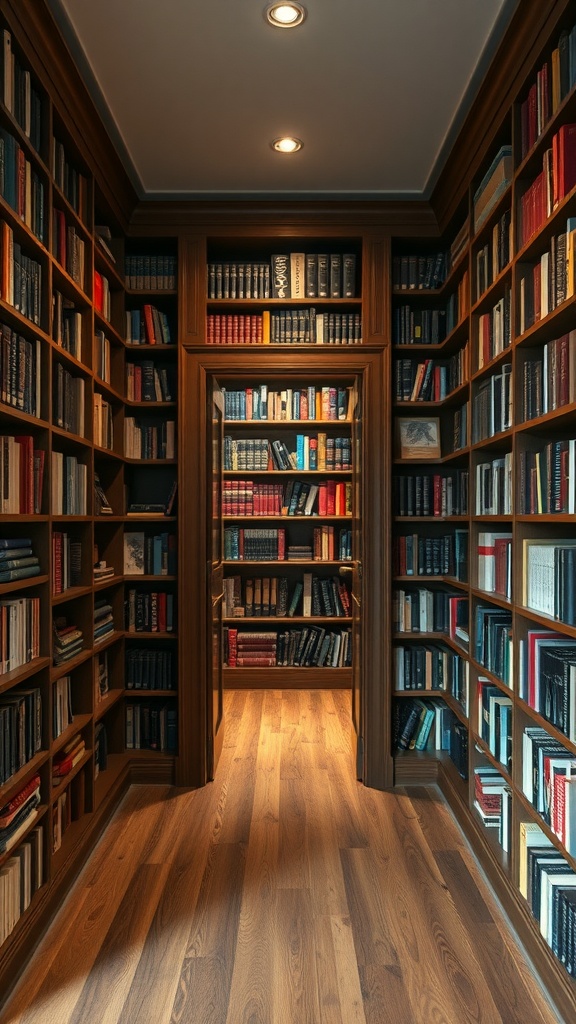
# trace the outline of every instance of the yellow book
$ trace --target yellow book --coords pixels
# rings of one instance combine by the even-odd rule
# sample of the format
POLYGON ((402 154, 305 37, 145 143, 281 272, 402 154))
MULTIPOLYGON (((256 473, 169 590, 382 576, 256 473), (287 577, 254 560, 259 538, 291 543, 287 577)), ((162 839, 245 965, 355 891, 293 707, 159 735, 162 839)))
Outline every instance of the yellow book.
POLYGON ((270 344, 270 310, 266 310, 262 312, 262 344, 270 344))
POLYGON ((317 446, 317 469, 321 471, 326 471, 326 445, 327 435, 323 432, 318 433, 317 446))

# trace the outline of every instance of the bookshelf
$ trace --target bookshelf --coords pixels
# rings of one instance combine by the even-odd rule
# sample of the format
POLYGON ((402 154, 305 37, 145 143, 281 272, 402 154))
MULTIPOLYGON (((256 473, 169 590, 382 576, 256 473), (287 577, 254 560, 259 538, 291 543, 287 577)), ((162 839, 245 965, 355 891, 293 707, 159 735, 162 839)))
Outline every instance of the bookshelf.
MULTIPOLYGON (((572 380, 573 226, 575 182, 558 155, 575 119, 574 88, 564 51, 576 23, 574 4, 555 4, 547 28, 524 65, 513 97, 492 126, 491 141, 477 161, 458 209, 452 208, 439 242, 393 241, 393 392, 395 417, 439 418, 441 445, 439 464, 408 463, 395 452, 393 499, 394 531, 394 690, 395 782, 422 780, 434 772, 487 868, 542 976, 548 978, 561 1014, 571 1016, 576 990, 566 964, 570 896, 567 891, 576 880, 576 849, 572 832, 570 773, 576 764, 573 588, 574 430, 572 380), (431 252, 448 252, 463 216, 469 225, 467 246, 456 272, 467 292, 461 324, 442 327, 449 277, 441 274, 432 290, 419 286, 418 267, 426 268, 431 252), (468 627, 458 635, 449 616, 430 622, 417 599, 417 632, 411 631, 407 592, 433 590, 437 607, 440 592, 458 593, 468 605, 468 627), (433 373, 426 392, 416 364, 444 358, 463 346, 469 349, 460 374, 451 376, 456 395, 434 391, 433 373), (563 878, 567 894, 536 897, 534 881, 546 856, 563 878), (442 731, 448 716, 456 716, 466 736, 464 763, 442 731), (462 530, 468 535, 467 574, 452 575, 457 539, 462 530), (455 449, 454 403, 469 407, 465 443, 455 449), (432 310, 436 333, 415 337, 414 325, 432 324, 432 310), (468 700, 462 703, 455 698, 463 676, 467 678, 468 700), (437 538, 434 559, 423 543, 422 536, 437 538), (563 84, 551 80, 560 60, 563 84), (433 722, 426 741, 426 721, 433 722)), ((544 869, 540 886, 550 884, 544 869)))

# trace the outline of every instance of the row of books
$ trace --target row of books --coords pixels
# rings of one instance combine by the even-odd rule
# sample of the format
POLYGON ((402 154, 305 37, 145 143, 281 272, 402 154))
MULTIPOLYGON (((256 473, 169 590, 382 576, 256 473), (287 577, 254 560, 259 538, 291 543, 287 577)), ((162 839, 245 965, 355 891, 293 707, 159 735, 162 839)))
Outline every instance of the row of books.
POLYGON ((534 324, 544 318, 574 293, 575 255, 574 251, 576 224, 576 218, 568 218, 566 231, 557 236, 553 236, 550 241, 550 249, 544 252, 540 257, 523 275, 520 280, 519 311, 519 333, 522 334, 534 324))
POLYGON ((173 632, 175 628, 175 598, 173 593, 165 591, 143 591, 131 587, 127 592, 125 604, 125 627, 128 632, 173 632))
POLYGON ((397 535, 393 538, 392 553, 392 570, 394 575, 404 576, 408 575, 421 576, 427 575, 438 576, 450 576, 463 582, 468 579, 468 531, 459 529, 450 533, 439 536, 421 535, 417 534, 397 535))
MULTIPOLYGON (((85 408, 85 383, 84 378, 74 375, 67 370, 62 363, 56 362, 53 374, 54 397, 53 402, 53 420, 58 427, 74 434, 84 436, 85 408)), ((94 398, 94 405, 99 399, 101 402, 101 396, 96 394, 94 398)))
POLYGON ((521 514, 543 513, 547 514, 564 513, 574 513, 576 506, 576 440, 571 438, 558 441, 549 442, 542 450, 524 450, 519 453, 519 507, 521 514))
POLYGON ((542 839, 537 847, 529 846, 526 850, 527 872, 527 890, 526 895, 529 907, 538 924, 542 935, 555 955, 564 966, 571 977, 576 976, 576 874, 558 850, 554 848, 548 848, 547 837, 542 834, 542 839))
POLYGON ((54 288, 52 296, 52 337, 57 344, 77 359, 81 361, 82 345, 82 312, 73 301, 54 288))
POLYGON ((517 231, 519 248, 525 246, 576 183, 576 124, 564 123, 552 137, 552 145, 544 151, 542 169, 519 199, 517 206, 517 231))
POLYGON ((206 325, 206 343, 215 345, 226 344, 358 344, 362 342, 362 318, 359 312, 337 312, 323 313, 314 307, 298 309, 289 309, 273 312, 267 310, 259 314, 208 314, 206 325))
POLYGON ((281 617, 299 615, 306 617, 346 617, 351 615, 351 599, 347 588, 342 578, 320 576, 306 571, 301 578, 295 581, 291 590, 288 577, 257 577, 243 578, 239 576, 225 577, 224 582, 223 613, 225 617, 281 617))
POLYGON ((452 696, 468 715, 469 697, 469 662, 454 650, 440 643, 422 644, 410 643, 405 645, 398 644, 393 647, 394 689, 399 691, 416 690, 443 690, 452 696))
POLYGON ((526 797, 535 808, 545 822, 561 839, 566 850, 573 855, 576 851, 576 756, 540 726, 529 726, 524 729, 522 740, 523 759, 522 780, 522 788, 526 797))
POLYGON ((249 632, 229 626, 224 628, 224 664, 228 668, 289 666, 306 667, 349 667, 352 662, 352 634, 349 628, 334 630, 315 625, 280 631, 266 632, 249 632))
POLYGON ((300 389, 287 388, 278 391, 269 388, 267 383, 238 390, 222 389, 224 401, 225 420, 236 421, 300 421, 307 420, 330 421, 344 421, 350 419, 352 410, 351 389, 347 387, 338 387, 334 385, 312 386, 300 389))
POLYGON ((114 441, 113 405, 105 399, 101 393, 96 391, 93 396, 93 441, 96 446, 109 450, 113 450, 114 441))
POLYGON ((0 750, 0 784, 4 785, 8 780, 18 772, 38 754, 42 748, 42 696, 38 686, 28 689, 18 688, 0 695, 0 735, 1 739, 0 750))
POLYGON ((441 473, 431 471, 423 472, 419 466, 417 473, 404 474, 396 473, 392 482, 394 515, 405 517, 445 517, 467 515, 468 509, 469 475, 468 470, 454 470, 441 473))
POLYGON ((20 335, 7 324, 0 323, 0 400, 5 404, 37 418, 42 418, 42 407, 41 403, 42 389, 41 344, 39 339, 31 341, 20 335))
POLYGON ((24 253, 19 242, 14 240, 12 228, 5 222, 1 220, 0 225, 2 256, 0 282, 0 297, 35 325, 39 326, 41 319, 42 271, 41 264, 24 253))
POLYGON ((174 459, 176 448, 176 424, 174 420, 146 421, 130 416, 124 416, 124 453, 127 458, 136 459, 174 459))
POLYGON ((394 255, 392 259, 392 285, 395 290, 422 290, 439 289, 445 281, 449 265, 449 257, 447 252, 442 250, 437 252, 422 254, 411 253, 406 255, 394 255))
POLYGON ((576 742, 576 644, 574 640, 551 630, 533 629, 527 631, 526 637, 521 639, 519 646, 519 694, 526 702, 567 737, 572 742, 576 742))
MULTIPOLYGON (((23 834, 27 831, 37 815, 37 803, 40 798, 38 793, 33 798, 28 800, 10 819, 10 825, 6 827, 6 839, 3 834, 4 828, 0 825, 0 845, 15 852, 3 863, 2 880, 2 893, 0 921, 0 945, 6 940, 30 905, 33 896, 42 885, 44 880, 43 856, 44 836, 43 826, 39 825, 29 831, 20 845, 16 845, 23 834)), ((0 810, 0 821, 11 814, 9 809, 14 801, 12 801, 0 810)))
POLYGON ((454 715, 442 699, 412 697, 404 699, 394 699, 393 706, 392 744, 395 750, 450 750, 451 734, 455 720, 454 715))
POLYGON ((512 616, 510 611, 491 605, 483 605, 477 604, 475 610, 475 625, 474 648, 476 661, 487 669, 512 690, 513 684, 513 656, 512 633, 512 616))
POLYGON ((78 216, 82 219, 85 213, 88 191, 88 179, 70 159, 65 145, 54 136, 52 140, 52 166, 54 182, 63 194, 78 216))
POLYGON ((511 294, 509 285, 504 283, 504 292, 489 311, 480 314, 477 319, 477 330, 476 334, 477 342, 478 368, 482 368, 503 351, 511 346, 512 340, 511 313, 511 294))
POLYGON ((431 359, 417 360, 405 358, 396 359, 394 366, 394 387, 396 401, 441 401, 468 379, 468 346, 466 344, 446 361, 440 362, 431 359))
POLYGON ((207 270, 208 298, 212 300, 226 299, 351 298, 356 296, 356 255, 351 253, 334 253, 322 254, 293 252, 272 255, 269 261, 223 261, 209 262, 207 270))
POLYGON ((169 402, 175 400, 176 392, 170 367, 162 364, 155 364, 153 360, 142 360, 138 363, 126 362, 126 398, 130 401, 140 402, 144 401, 161 402, 169 402))
POLYGON ((394 344, 399 345, 420 344, 440 345, 447 335, 446 319, 446 309, 438 308, 421 309, 410 305, 399 305, 394 307, 392 319, 393 337, 394 344))
POLYGON ((174 290, 176 286, 177 260, 175 255, 159 252, 150 254, 126 254, 124 260, 126 287, 137 290, 174 290))
POLYGON ((24 150, 13 135, 0 127, 0 164, 2 171, 0 178, 0 189, 2 197, 39 240, 44 243, 46 238, 46 223, 47 203, 44 183, 28 159, 24 150))
POLYGON ((66 675, 61 677, 53 683, 52 691, 53 697, 53 738, 57 738, 73 723, 74 719, 72 700, 72 679, 71 675, 66 675))
POLYGON ((507 210, 493 226, 490 240, 475 252, 474 257, 476 300, 479 300, 509 263, 512 255, 513 246, 512 237, 511 211, 507 210))
POLYGON ((52 220, 52 241, 53 251, 58 261, 75 283, 84 291, 85 287, 85 242, 83 237, 79 234, 74 225, 67 223, 65 212, 54 206, 52 220))
POLYGON ((330 479, 317 483, 306 480, 290 480, 287 484, 263 483, 251 480, 230 479, 222 481, 222 514, 230 516, 294 516, 329 515, 344 516, 351 515, 352 483, 330 479))
POLYGON ((512 424, 512 369, 511 364, 504 364, 499 372, 484 379, 478 384, 472 398, 472 443, 476 443, 509 429, 512 424))
POLYGON ((154 534, 148 534, 143 531, 125 531, 123 539, 124 551, 124 575, 152 575, 156 576, 175 575, 177 570, 177 559, 176 538, 175 534, 164 531, 154 534))
POLYGON ((476 515, 508 515, 512 513, 513 499, 512 468, 512 453, 508 452, 503 456, 497 456, 488 461, 478 463, 476 469, 476 484, 475 505, 476 515))
POLYGON ((2 34, 3 72, 1 78, 3 104, 22 129, 36 151, 40 153, 42 134, 42 99, 29 70, 23 66, 12 44, 12 33, 5 27, 2 34))
POLYGON ((526 421, 539 417, 576 400, 576 367, 575 363, 576 345, 576 331, 572 331, 558 338, 545 343, 538 354, 532 358, 526 358, 522 368, 523 400, 522 404, 523 416, 526 421))
POLYGON ((326 471, 335 470, 346 471, 352 469, 352 442, 350 436, 335 437, 324 432, 313 434, 297 433, 295 437, 295 447, 289 448, 285 440, 275 439, 271 441, 267 438, 236 438, 231 435, 224 435, 223 452, 223 469, 235 471, 250 470, 268 471, 281 470, 310 470, 326 471))
POLYGON ((68 533, 55 529, 52 534, 52 594, 58 594, 62 593, 71 587, 81 586, 82 570, 82 546, 80 541, 71 537, 68 533))
POLYGON ((171 650, 162 648, 145 648, 139 647, 127 650, 125 664, 125 685, 127 689, 164 690, 175 690, 175 659, 171 650))
POLYGON ((4 514, 39 514, 41 510, 45 455, 45 451, 34 447, 35 439, 30 435, 0 435, 0 511, 4 514))
POLYGON ((525 157, 541 135, 549 120, 555 113, 576 82, 576 26, 569 29, 562 29, 559 35, 557 45, 538 71, 535 79, 530 86, 526 97, 521 103, 520 114, 521 160, 525 157))
POLYGON ((576 625, 576 607, 574 581, 576 577, 576 542, 573 538, 559 539, 547 539, 525 538, 523 542, 523 592, 522 599, 525 607, 549 616, 570 625, 576 625))
POLYGON ((480 531, 478 535, 477 562, 477 587, 487 592, 495 593, 511 601, 512 593, 512 534, 489 531, 480 531))
POLYGON ((394 632, 407 633, 444 633, 466 647, 469 641, 468 622, 468 598, 444 589, 431 590, 421 587, 412 589, 396 588, 393 595, 392 610, 392 627, 394 632))
POLYGON ((51 509, 53 515, 70 515, 81 516, 87 514, 87 490, 88 468, 86 463, 82 462, 75 456, 67 455, 62 452, 53 450, 51 455, 52 461, 51 494, 51 509))
POLYGON ((161 704, 157 701, 149 703, 140 700, 134 703, 127 702, 125 710, 126 718, 126 728, 125 737, 127 749, 146 749, 175 754, 178 746, 177 729, 177 711, 175 702, 161 704))
POLYGON ((39 657, 40 651, 40 599, 36 597, 13 597, 0 601, 0 676, 9 673, 39 657))
POLYGON ((130 345, 169 345, 173 343, 171 328, 168 314, 164 311, 149 303, 145 303, 141 309, 137 308, 130 310, 126 310, 126 342, 130 345))
POLYGON ((479 677, 477 686, 478 700, 478 714, 479 732, 494 758, 502 764, 510 774, 512 770, 512 708, 513 702, 511 696, 505 693, 496 685, 491 683, 483 677, 479 677))

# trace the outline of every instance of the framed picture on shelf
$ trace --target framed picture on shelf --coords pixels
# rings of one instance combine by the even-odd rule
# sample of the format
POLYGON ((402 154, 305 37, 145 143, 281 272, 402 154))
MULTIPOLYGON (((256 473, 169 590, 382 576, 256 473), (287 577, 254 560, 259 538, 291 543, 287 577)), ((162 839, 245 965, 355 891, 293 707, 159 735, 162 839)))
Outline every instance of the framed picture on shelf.
POLYGON ((438 417, 423 418, 419 417, 398 417, 396 421, 398 458, 405 459, 421 460, 426 459, 437 459, 441 457, 440 431, 440 421, 438 417))

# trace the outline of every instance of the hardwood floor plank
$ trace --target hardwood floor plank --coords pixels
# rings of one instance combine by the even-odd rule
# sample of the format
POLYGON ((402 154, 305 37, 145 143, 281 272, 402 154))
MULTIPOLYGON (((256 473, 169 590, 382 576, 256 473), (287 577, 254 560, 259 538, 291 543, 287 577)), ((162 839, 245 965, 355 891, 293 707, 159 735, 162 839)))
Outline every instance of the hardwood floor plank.
POLYGON ((310 869, 308 859, 308 833, 306 804, 302 784, 294 781, 281 779, 279 798, 279 840, 277 870, 277 884, 279 888, 292 889, 310 889, 310 869))
POLYGON ((297 889, 278 889, 274 900, 273 1012, 272 1021, 288 1021, 292 1024, 309 1024, 320 1019, 315 961, 315 931, 311 905, 308 893, 297 889))
POLYGON ((259 735, 255 790, 249 846, 247 850, 242 900, 226 1024, 269 1024, 273 1019, 273 983, 274 951, 272 935, 276 892, 276 877, 279 842, 279 826, 281 734, 261 729, 259 735))
POLYGON ((240 910, 244 871, 243 849, 237 844, 220 844, 211 850, 196 906, 192 914, 192 923, 178 983, 178 987, 170 1018, 171 1024, 193 1020, 199 1004, 206 1008, 206 1020, 221 1023, 225 1018, 228 1004, 240 910))
POLYGON ((168 864, 161 865, 145 863, 135 873, 102 943, 89 975, 84 984, 69 1020, 69 1024, 83 1024, 97 1018, 100 1024, 115 1024, 119 1017, 138 964, 142 947, 149 928, 169 870, 168 864))

